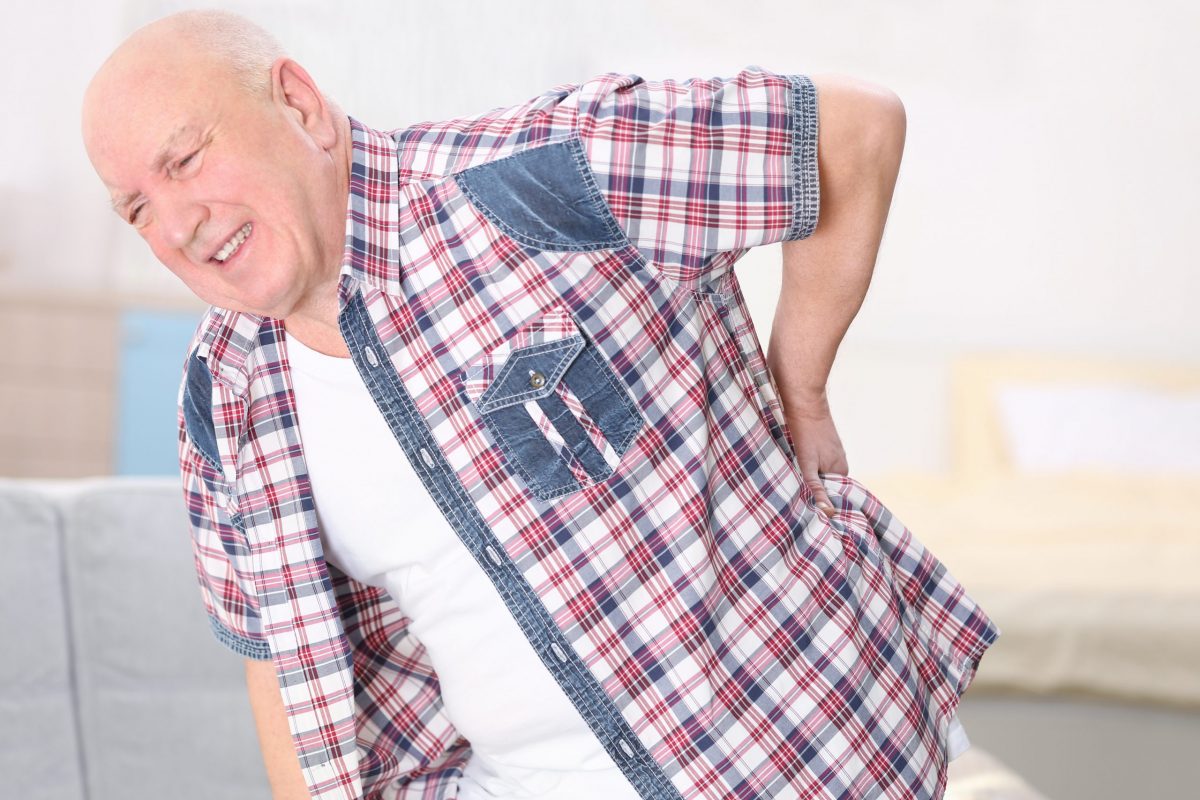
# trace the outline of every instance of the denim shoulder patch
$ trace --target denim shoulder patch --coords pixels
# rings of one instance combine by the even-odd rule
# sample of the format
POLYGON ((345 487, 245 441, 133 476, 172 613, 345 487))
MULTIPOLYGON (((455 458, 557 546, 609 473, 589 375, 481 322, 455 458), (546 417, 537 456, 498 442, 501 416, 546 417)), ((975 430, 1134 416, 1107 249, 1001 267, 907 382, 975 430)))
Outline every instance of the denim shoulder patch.
POLYGON ((508 236, 521 243, 546 251, 585 251, 621 248, 627 240, 601 193, 586 158, 581 138, 575 136, 567 140, 530 149, 464 170, 453 175, 456 183, 473 205, 508 236))
POLYGON ((188 434, 204 457, 219 470, 222 469, 218 450, 212 413, 212 377, 207 365, 194 351, 188 358, 186 381, 182 401, 185 426, 188 434))

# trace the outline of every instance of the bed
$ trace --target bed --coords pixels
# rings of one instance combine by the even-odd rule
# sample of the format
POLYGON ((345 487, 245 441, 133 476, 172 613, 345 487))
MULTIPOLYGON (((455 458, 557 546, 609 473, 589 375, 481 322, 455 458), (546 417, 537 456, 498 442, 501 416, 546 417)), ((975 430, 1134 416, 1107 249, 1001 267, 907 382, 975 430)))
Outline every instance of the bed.
POLYGON ((951 371, 952 470, 945 474, 898 472, 858 477, 939 557, 1003 631, 985 655, 959 710, 973 747, 952 763, 947 797, 954 800, 1050 797, 1058 799, 1198 796, 1200 777, 1193 754, 1200 749, 1200 365, 1130 363, 1010 353, 963 356, 951 371))

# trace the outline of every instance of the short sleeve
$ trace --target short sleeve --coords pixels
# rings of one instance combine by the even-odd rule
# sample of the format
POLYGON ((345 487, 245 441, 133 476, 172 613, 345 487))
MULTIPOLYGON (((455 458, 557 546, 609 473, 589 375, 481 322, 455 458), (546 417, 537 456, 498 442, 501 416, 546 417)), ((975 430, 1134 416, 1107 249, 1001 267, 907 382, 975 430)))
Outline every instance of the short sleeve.
POLYGON ((714 265, 729 264, 751 247, 811 236, 817 224, 819 208, 817 156, 818 113, 816 88, 808 75, 779 74, 751 65, 729 78, 647 81, 636 75, 608 73, 581 84, 577 126, 600 191, 625 233, 646 259, 677 280, 688 282, 705 279, 714 265))
POLYGON ((177 419, 182 488, 190 526, 193 557, 203 605, 212 634, 222 644, 240 656, 261 660, 271 659, 270 648, 262 632, 256 596, 249 587, 249 581, 234 569, 233 560, 246 557, 247 544, 228 507, 229 499, 223 474, 211 451, 211 414, 207 413, 209 399, 202 375, 190 366, 198 361, 190 360, 180 389, 177 419))

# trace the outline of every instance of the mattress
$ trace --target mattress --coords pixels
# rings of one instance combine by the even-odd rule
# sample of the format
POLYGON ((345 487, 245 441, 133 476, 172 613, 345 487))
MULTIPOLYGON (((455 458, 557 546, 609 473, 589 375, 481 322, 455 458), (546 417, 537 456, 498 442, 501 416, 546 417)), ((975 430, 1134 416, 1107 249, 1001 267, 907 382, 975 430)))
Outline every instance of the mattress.
POLYGON ((1113 697, 1200 709, 1200 497, 1200 479, 1165 475, 1016 475, 964 480, 930 475, 892 474, 861 479, 943 562, 1004 633, 984 659, 972 688, 1006 688, 1037 692, 1093 692, 1113 697))

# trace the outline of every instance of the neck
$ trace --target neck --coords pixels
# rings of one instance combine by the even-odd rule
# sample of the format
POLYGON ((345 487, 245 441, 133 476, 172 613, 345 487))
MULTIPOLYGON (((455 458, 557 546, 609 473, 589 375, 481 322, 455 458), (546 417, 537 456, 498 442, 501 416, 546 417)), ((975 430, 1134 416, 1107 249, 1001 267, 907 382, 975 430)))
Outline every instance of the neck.
MULTIPOLYGON (((323 321, 294 315, 284 320, 285 330, 309 348, 327 355, 345 358, 350 358, 350 353, 336 323, 331 325, 323 321)), ((336 301, 335 303, 335 319, 336 317, 336 301)))

